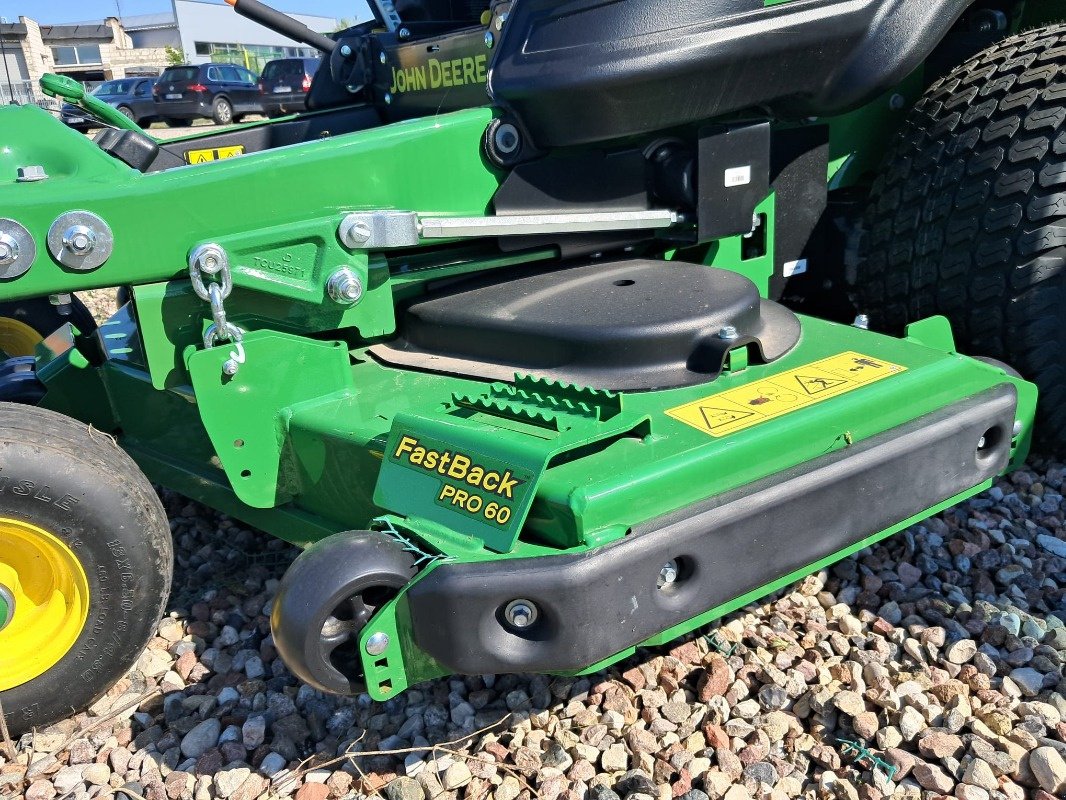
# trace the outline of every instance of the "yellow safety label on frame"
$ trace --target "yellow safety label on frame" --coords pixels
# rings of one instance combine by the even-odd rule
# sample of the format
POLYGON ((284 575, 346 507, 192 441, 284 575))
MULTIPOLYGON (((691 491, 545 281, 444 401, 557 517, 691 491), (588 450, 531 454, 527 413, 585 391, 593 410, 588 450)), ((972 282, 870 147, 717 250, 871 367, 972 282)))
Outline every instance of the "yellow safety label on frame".
POLYGON ((188 164, 198 164, 238 156, 244 154, 245 150, 244 145, 236 145, 223 147, 187 151, 185 157, 188 164))
POLYGON ((667 410, 668 415, 714 437, 722 437, 848 392, 905 370, 903 366, 850 351, 769 377, 765 380, 739 387, 667 410))

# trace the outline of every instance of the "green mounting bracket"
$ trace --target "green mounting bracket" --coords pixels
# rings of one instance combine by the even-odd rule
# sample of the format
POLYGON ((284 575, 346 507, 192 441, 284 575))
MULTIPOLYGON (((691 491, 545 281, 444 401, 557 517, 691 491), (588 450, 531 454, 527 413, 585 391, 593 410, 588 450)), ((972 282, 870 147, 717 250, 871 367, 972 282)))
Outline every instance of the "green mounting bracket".
POLYGON ((46 95, 65 99, 92 114, 102 121, 114 127, 145 133, 143 129, 116 109, 86 92, 83 86, 72 78, 53 74, 46 74, 40 78, 40 86, 46 95))
POLYGON ((349 353, 342 341, 323 342, 273 331, 254 331, 245 335, 239 346, 233 343, 200 350, 190 348, 187 363, 202 421, 238 499, 255 508, 272 508, 291 500, 296 491, 295 478, 282 473, 281 458, 287 438, 287 422, 291 407, 309 401, 322 402, 354 390, 349 353), (229 360, 237 361, 237 371, 230 376, 224 368, 229 360))

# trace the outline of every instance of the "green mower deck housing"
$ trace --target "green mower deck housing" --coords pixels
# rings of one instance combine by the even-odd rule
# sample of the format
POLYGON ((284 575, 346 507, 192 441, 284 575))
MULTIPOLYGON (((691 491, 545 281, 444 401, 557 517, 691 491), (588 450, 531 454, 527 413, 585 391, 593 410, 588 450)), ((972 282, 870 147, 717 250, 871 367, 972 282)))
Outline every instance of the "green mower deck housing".
MULTIPOLYGON (((850 246, 832 224, 835 212, 855 206, 912 105, 938 76, 1013 32, 1055 19, 1055 3, 903 0, 710 2, 661 13, 657 28, 645 31, 648 2, 570 3, 566 21, 548 0, 494 2, 481 19, 396 25, 385 17, 314 44, 328 50, 304 114, 159 141, 53 76, 45 89, 82 104, 114 126, 88 139, 34 106, 0 108, 0 300, 12 303, 104 287, 129 287, 125 304, 94 332, 65 324, 40 344, 31 367, 0 376, 47 408, 113 436, 148 478, 306 549, 283 580, 271 621, 278 650, 295 675, 319 689, 385 699, 435 675, 505 672, 585 673, 679 636, 982 490, 1026 457, 1033 432, 1037 388, 1001 363, 960 355, 942 315, 913 321, 900 336, 875 332, 843 295, 850 246)), ((0 463, 0 499, 17 488, 18 464, 0 463)), ((241 0, 236 10, 256 16, 259 4, 241 0)))

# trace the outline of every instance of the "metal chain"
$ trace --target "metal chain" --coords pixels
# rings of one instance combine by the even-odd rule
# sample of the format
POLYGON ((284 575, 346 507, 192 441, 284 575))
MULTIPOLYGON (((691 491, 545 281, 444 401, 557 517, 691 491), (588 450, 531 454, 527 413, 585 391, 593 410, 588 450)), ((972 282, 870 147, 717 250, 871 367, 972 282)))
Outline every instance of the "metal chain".
POLYGON ((223 365, 223 373, 234 376, 246 359, 242 343, 244 331, 227 320, 224 302, 232 291, 233 283, 225 251, 217 244, 205 244, 196 248, 189 256, 189 273, 193 289, 197 296, 209 303, 213 322, 205 331, 203 338, 205 348, 209 349, 220 343, 231 342, 236 349, 229 354, 229 358, 223 365), (204 275, 217 277, 216 281, 205 284, 204 275))

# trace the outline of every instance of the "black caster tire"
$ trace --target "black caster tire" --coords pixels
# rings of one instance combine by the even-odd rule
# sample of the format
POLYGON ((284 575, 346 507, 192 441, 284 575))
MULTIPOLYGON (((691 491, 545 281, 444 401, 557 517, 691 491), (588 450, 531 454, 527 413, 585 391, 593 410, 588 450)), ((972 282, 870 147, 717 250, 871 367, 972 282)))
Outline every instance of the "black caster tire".
POLYGON ((233 108, 229 101, 224 98, 219 98, 214 101, 212 109, 212 119, 216 125, 227 125, 235 122, 233 108))
POLYGON ((868 315, 873 328, 898 334, 906 323, 938 313, 950 318, 960 351, 1004 361, 1038 384, 1041 393, 1036 433, 1037 446, 1059 448, 1066 443, 1066 210, 1066 96, 1060 76, 1066 68, 1066 24, 1032 30, 996 43, 932 85, 914 108, 888 154, 881 176, 875 182, 863 223, 864 234, 854 289, 857 310, 868 315))
POLYGON ((69 321, 83 334, 91 334, 97 326, 91 313, 81 300, 74 295, 71 302, 69 315, 62 315, 46 296, 19 301, 0 302, 0 352, 4 357, 33 356, 37 343, 69 321))
POLYGON ((151 485, 128 456, 107 436, 67 417, 44 409, 0 403, 0 618, 0 700, 12 736, 56 722, 83 709, 100 697, 134 664, 154 632, 169 591, 173 565, 171 537, 167 517, 151 485))
POLYGON ((298 557, 283 576, 271 615, 271 628, 277 650, 288 668, 301 680, 319 690, 335 694, 354 695, 365 690, 358 643, 361 632, 378 608, 398 593, 415 575, 415 559, 397 540, 381 532, 358 531, 339 533, 314 543, 298 557))

